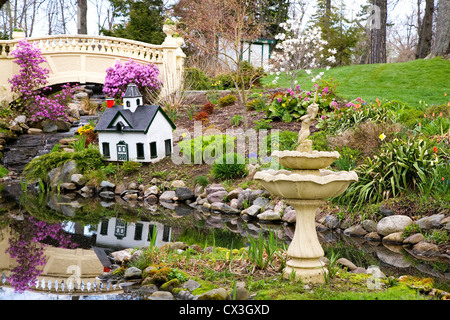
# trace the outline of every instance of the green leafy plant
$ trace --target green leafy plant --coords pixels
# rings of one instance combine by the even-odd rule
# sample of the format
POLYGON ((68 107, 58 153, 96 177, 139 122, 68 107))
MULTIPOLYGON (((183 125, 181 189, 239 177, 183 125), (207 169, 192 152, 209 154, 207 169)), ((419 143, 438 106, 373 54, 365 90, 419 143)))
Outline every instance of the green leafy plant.
POLYGON ((335 199, 338 203, 352 204, 356 209, 367 203, 378 202, 383 199, 392 196, 397 196, 406 191, 420 191, 428 183, 431 170, 434 167, 445 166, 449 158, 448 153, 442 148, 438 148, 432 141, 423 139, 414 139, 402 140, 396 139, 383 145, 380 152, 372 158, 366 158, 366 161, 356 169, 358 176, 358 182, 352 183, 345 193, 335 199))
POLYGON ((236 96, 230 94, 218 99, 218 104, 220 108, 225 107, 234 104, 237 100, 236 96))
POLYGON ((206 187, 209 183, 209 181, 207 177, 205 176, 199 176, 194 179, 194 183, 199 185, 203 187, 206 187))
POLYGON ((243 119, 244 118, 240 115, 235 115, 231 118, 230 123, 235 126, 239 126, 243 119))
MULTIPOLYGON (((248 258, 260 269, 265 269, 273 262, 276 257, 283 259, 281 253, 285 248, 285 245, 279 242, 273 231, 270 231, 267 238, 261 233, 259 234, 258 238, 249 237, 248 258)), ((282 268, 284 268, 284 263, 282 263, 282 268)))
POLYGON ((211 167, 211 175, 216 179, 226 179, 241 178, 247 175, 248 171, 246 167, 245 160, 242 156, 236 153, 226 153, 228 154, 223 154, 222 158, 215 161, 211 167))
POLYGON ((228 150, 234 150, 236 137, 229 136, 225 135, 208 135, 204 136, 198 136, 193 139, 183 140, 178 143, 180 149, 186 159, 190 159, 192 164, 197 159, 202 160, 204 154, 208 154, 212 157, 217 157, 216 153, 224 155, 228 150))
POLYGON ((122 168, 124 172, 124 173, 129 174, 138 171, 142 165, 142 163, 141 162, 133 161, 124 161, 122 164, 122 168))
POLYGON ((255 126, 254 127, 255 130, 270 129, 272 128, 272 125, 270 124, 272 121, 272 119, 262 119, 260 120, 254 121, 255 126))

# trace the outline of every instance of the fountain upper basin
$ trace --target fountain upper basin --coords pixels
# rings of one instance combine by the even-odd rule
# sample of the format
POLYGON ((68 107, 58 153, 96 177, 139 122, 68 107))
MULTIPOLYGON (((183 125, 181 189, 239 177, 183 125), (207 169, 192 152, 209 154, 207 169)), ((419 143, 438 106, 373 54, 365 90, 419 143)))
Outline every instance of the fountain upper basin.
POLYGON ((336 151, 330 152, 318 151, 306 152, 283 150, 285 151, 273 151, 272 156, 279 158, 279 164, 286 168, 297 170, 311 170, 322 169, 326 168, 331 165, 334 161, 340 157, 339 153, 336 151))
POLYGON ((315 200, 324 199, 335 197, 343 193, 348 187, 350 183, 358 181, 358 175, 353 171, 343 171, 335 172, 323 169, 319 170, 319 175, 307 174, 300 174, 286 170, 278 170, 268 169, 270 170, 260 171, 255 174, 254 179, 260 182, 266 190, 275 195, 289 199, 315 200))

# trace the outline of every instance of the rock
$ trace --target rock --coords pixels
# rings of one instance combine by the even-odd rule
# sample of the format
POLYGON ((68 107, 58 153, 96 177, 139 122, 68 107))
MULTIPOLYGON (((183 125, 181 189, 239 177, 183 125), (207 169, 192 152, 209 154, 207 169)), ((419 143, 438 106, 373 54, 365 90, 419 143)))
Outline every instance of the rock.
POLYGON ((236 188, 229 192, 227 196, 228 200, 237 199, 239 195, 243 190, 243 189, 239 187, 240 188, 236 188))
POLYGON ((228 193, 224 190, 220 191, 218 191, 211 193, 207 195, 207 201, 212 204, 212 203, 217 202, 221 202, 227 197, 228 193))
POLYGON ((280 214, 281 216, 281 213, 285 210, 287 206, 284 201, 281 200, 277 202, 274 207, 273 211, 280 214))
POLYGON ((361 222, 362 227, 369 233, 378 231, 377 230, 377 223, 375 221, 368 219, 367 219, 361 222))
POLYGON ((393 216, 388 216, 383 218, 378 222, 377 227, 377 231, 380 235, 385 236, 392 233, 403 231, 405 227, 409 226, 413 223, 411 218, 407 216, 403 215, 391 215, 393 216))
POLYGON ((235 300, 247 300, 249 291, 245 288, 245 282, 240 282, 242 281, 236 283, 235 293, 234 291, 232 294, 234 296, 235 300))
POLYGON ((153 195, 157 196, 159 193, 159 189, 158 187, 154 185, 155 186, 148 187, 150 188, 145 189, 144 193, 144 197, 148 197, 149 195, 153 195))
POLYGON ((145 196, 145 201, 149 204, 154 205, 152 204, 157 204, 158 202, 158 197, 156 195, 152 194, 151 194, 146 197, 145 196))
POLYGON ((296 222, 296 212, 292 207, 288 207, 286 211, 285 209, 282 219, 282 220, 288 223, 293 224, 296 222))
POLYGON ((391 233, 386 236, 382 238, 382 243, 393 244, 400 244, 404 241, 403 240, 402 232, 393 232, 395 233, 391 233))
POLYGON ((127 260, 131 259, 131 255, 130 250, 126 249, 118 251, 116 251, 111 253, 111 255, 115 262, 121 264, 126 260, 127 260))
POLYGON ((44 133, 48 133, 57 132, 58 128, 58 126, 54 123, 49 122, 44 124, 43 123, 42 130, 44 133))
POLYGON ((150 298, 153 300, 174 300, 174 297, 172 293, 167 291, 157 291, 152 294, 151 294, 150 298))
POLYGON ((348 236, 351 236, 364 237, 368 232, 359 224, 352 226, 344 230, 344 234, 348 236))
POLYGON ((158 291, 158 287, 156 285, 152 284, 150 285, 142 285, 139 290, 142 294, 146 295, 150 295, 157 291, 158 291))
POLYGON ((78 173, 76 174, 72 174, 70 179, 77 187, 78 188, 82 188, 85 184, 86 182, 84 176, 82 174, 78 174, 78 173))
POLYGON ((215 192, 220 191, 226 191, 226 189, 222 186, 224 185, 218 184, 213 184, 209 186, 208 186, 205 191, 207 195, 208 195, 215 192))
POLYGON ((167 282, 161 285, 159 289, 162 291, 167 291, 172 292, 174 288, 176 288, 180 286, 181 285, 179 280, 177 278, 173 278, 175 279, 170 280, 167 282))
POLYGON ((172 250, 185 250, 189 247, 188 246, 186 243, 182 242, 173 242, 169 244, 169 248, 172 250))
POLYGON ((183 288, 191 292, 196 289, 200 287, 201 285, 196 281, 190 279, 183 284, 183 288))
POLYGON ((85 186, 83 187, 79 190, 83 193, 90 194, 94 193, 94 188, 91 186, 85 186))
POLYGON ((26 123, 26 116, 24 115, 20 115, 18 116, 13 120, 17 123, 26 123))
POLYGON ((373 277, 378 278, 386 278, 386 275, 382 272, 378 266, 377 266, 372 265, 368 267, 366 271, 366 274, 371 274, 373 277))
POLYGON ((99 189, 100 190, 107 190, 114 191, 115 187, 115 184, 112 183, 108 181, 103 180, 100 184, 99 189))
POLYGON ((212 202, 210 208, 211 210, 215 210, 220 211, 224 213, 233 214, 239 214, 241 211, 232 207, 221 202, 212 202))
POLYGON ((257 205, 254 204, 246 209, 241 211, 241 214, 246 214, 253 217, 257 216, 260 212, 261 214, 261 206, 257 205))
POLYGON ((66 191, 73 191, 77 189, 76 185, 74 183, 68 182, 64 182, 66 183, 61 183, 60 186, 61 190, 66 191))
POLYGON ((435 244, 423 241, 414 245, 412 250, 415 254, 423 256, 431 256, 438 255, 439 253, 439 247, 435 244))
POLYGON ((124 185, 126 184, 121 183, 114 188, 114 193, 118 195, 122 194, 125 190, 127 190, 126 186, 124 185))
POLYGON ((425 239, 423 235, 420 233, 416 233, 409 236, 403 240, 403 244, 409 244, 414 245, 424 240, 425 239))
POLYGON ((115 193, 111 191, 102 191, 98 193, 101 198, 107 199, 111 199, 109 200, 115 199, 115 193))
POLYGON ((196 185, 194 189, 194 195, 195 197, 199 197, 201 195, 205 192, 205 188, 204 187, 200 185, 196 185))
POLYGON ((444 218, 440 221, 440 225, 443 226, 448 225, 446 224, 450 223, 450 216, 448 216, 444 218))
POLYGON ((360 274, 366 274, 366 269, 362 267, 358 267, 350 272, 360 274))
POLYGON ((269 200, 266 198, 262 197, 258 197, 253 201, 253 205, 256 205, 262 208, 264 208, 269 204, 269 200))
POLYGON ((130 267, 125 270, 124 277, 126 279, 140 279, 142 276, 142 270, 141 270, 138 268, 134 267, 130 267))
POLYGON ((88 93, 87 93, 83 91, 79 92, 75 94, 74 93, 74 98, 79 99, 79 100, 84 99, 89 97, 88 93))
POLYGON ((380 213, 385 217, 395 215, 395 212, 392 210, 388 208, 383 207, 385 206, 380 206, 380 213))
POLYGON ((171 190, 166 190, 168 191, 163 192, 159 198, 160 201, 169 202, 173 202, 176 195, 175 191, 171 190))
POLYGON ((335 216, 331 215, 327 215, 323 224, 328 228, 332 230, 338 228, 340 223, 339 219, 335 216))
POLYGON ((238 209, 238 199, 232 199, 230 202, 230 207, 235 208, 233 209, 238 209))
POLYGON ((381 239, 380 235, 375 231, 374 232, 370 232, 365 235, 364 238, 365 239, 368 241, 380 241, 381 239))
POLYGON ((180 180, 175 180, 170 183, 170 187, 173 188, 186 187, 186 185, 184 181, 180 180))
POLYGON ((316 231, 323 232, 323 231, 327 231, 329 229, 326 226, 318 222, 315 222, 315 227, 316 231))
POLYGON ((281 216, 280 212, 276 212, 273 210, 267 210, 262 213, 257 215, 258 219, 265 221, 274 221, 281 220, 281 216))
POLYGON ((445 216, 442 214, 437 214, 422 218, 416 221, 416 223, 419 227, 421 230, 425 230, 436 229, 441 227, 440 222, 445 216))
POLYGON ((348 267, 346 268, 350 271, 356 270, 355 269, 358 267, 346 258, 338 258, 340 259, 336 260, 336 263, 340 264, 344 267, 348 267))
POLYGON ((216 288, 218 289, 213 289, 200 295, 198 298, 198 300, 226 300, 228 295, 227 291, 223 288, 216 288))
POLYGON ((28 129, 27 133, 30 134, 41 134, 43 131, 41 129, 37 128, 32 128, 28 129))
POLYGON ((177 197, 179 201, 183 201, 194 198, 194 194, 192 190, 188 188, 184 187, 178 187, 175 191, 176 197, 177 197))

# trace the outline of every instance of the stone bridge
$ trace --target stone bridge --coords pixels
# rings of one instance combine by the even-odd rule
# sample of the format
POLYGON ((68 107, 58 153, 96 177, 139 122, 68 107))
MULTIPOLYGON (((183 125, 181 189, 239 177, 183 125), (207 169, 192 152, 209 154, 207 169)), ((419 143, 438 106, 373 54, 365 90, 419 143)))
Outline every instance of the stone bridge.
MULTIPOLYGON (((158 67, 160 72, 159 79, 163 82, 162 95, 170 94, 181 88, 182 84, 185 55, 181 49, 183 42, 182 38, 174 38, 171 33, 165 30, 167 36, 162 45, 156 45, 125 39, 102 36, 76 35, 56 35, 32 38, 27 38, 27 41, 40 48, 42 56, 46 59, 46 63, 40 64, 50 70, 48 81, 48 86, 54 86, 68 83, 91 84, 103 84, 106 76, 106 69, 112 66, 118 61, 126 62, 130 59, 142 64, 153 63, 158 67)), ((10 86, 8 79, 19 72, 19 66, 13 62, 13 57, 9 54, 17 46, 21 36, 13 36, 13 40, 0 40, 0 100, 11 101, 10 86)))

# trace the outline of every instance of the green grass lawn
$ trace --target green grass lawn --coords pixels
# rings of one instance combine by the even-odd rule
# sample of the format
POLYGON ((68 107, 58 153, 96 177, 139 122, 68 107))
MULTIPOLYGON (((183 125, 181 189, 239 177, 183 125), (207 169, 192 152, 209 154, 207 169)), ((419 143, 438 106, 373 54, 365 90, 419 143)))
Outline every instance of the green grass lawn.
MULTIPOLYGON (((401 63, 357 65, 333 68, 325 72, 324 78, 333 77, 341 84, 338 88, 338 95, 346 99, 351 100, 360 97, 368 101, 378 99, 399 100, 410 104, 413 106, 418 106, 420 101, 425 101, 428 105, 449 103, 450 99, 450 61, 439 58, 425 60, 418 60, 401 63), (449 95, 444 96, 445 92, 449 95)), ((289 81, 281 75, 277 86, 284 87, 289 87, 289 81)), ((262 84, 269 85, 276 75, 269 75, 262 80, 262 84)), ((312 84, 309 80, 303 83, 303 84, 308 91, 312 84)))

